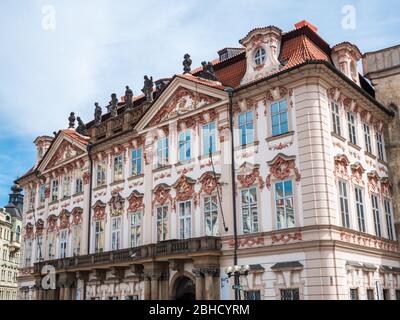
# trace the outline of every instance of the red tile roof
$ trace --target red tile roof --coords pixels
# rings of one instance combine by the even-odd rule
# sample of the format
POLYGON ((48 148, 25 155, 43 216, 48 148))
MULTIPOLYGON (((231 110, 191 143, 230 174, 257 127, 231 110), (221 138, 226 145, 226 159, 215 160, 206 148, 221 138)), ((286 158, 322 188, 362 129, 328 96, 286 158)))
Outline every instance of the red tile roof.
POLYGON ((86 145, 89 143, 90 137, 86 137, 79 134, 73 129, 62 129, 64 130, 60 130, 64 133, 75 140, 85 145, 86 145))

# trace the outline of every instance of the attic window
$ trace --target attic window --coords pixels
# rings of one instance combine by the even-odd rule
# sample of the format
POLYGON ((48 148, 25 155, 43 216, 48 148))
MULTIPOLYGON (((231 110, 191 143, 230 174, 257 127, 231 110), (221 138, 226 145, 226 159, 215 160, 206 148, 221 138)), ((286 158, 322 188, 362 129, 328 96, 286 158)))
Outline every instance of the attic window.
POLYGON ((254 60, 257 65, 261 65, 264 64, 266 55, 266 53, 265 49, 260 47, 255 51, 254 60))

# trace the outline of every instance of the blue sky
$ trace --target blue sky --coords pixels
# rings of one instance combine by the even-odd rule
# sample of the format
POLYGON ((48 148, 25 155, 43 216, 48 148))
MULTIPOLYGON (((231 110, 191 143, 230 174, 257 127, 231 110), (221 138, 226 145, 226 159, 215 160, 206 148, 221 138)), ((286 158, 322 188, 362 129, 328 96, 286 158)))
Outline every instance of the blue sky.
POLYGON ((195 67, 203 61, 216 58, 218 49, 229 46, 238 46, 238 40, 246 35, 248 31, 257 26, 275 25, 286 31, 292 30, 295 23, 306 18, 318 27, 320 35, 331 45, 346 40, 355 43, 364 52, 399 44, 400 6, 398 1, 316 1, 225 0, 221 1, 197 0, 150 1, 106 0, 45 0, 1 0, 0 5, 0 108, 1 114, 0 137, 0 206, 6 204, 10 187, 14 179, 28 170, 34 162, 35 150, 32 141, 39 135, 48 134, 67 126, 67 118, 70 111, 74 111, 86 121, 93 119, 93 105, 97 100, 103 107, 110 99, 111 93, 116 92, 119 96, 123 95, 125 85, 129 84, 137 95, 142 87, 144 73, 152 76, 156 79, 182 72, 182 56, 187 52, 191 54, 195 67), (342 29, 342 7, 351 4, 356 10, 356 29, 342 29), (46 30, 41 26, 48 16, 48 5, 55 9, 55 29, 46 30))

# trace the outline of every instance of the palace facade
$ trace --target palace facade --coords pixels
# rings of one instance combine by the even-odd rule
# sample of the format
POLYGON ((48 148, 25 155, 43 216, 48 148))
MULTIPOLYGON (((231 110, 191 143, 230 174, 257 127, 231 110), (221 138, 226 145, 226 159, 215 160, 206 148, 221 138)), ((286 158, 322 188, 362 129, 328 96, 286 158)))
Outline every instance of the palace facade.
POLYGON ((105 114, 96 103, 95 119, 85 125, 80 119, 75 130, 75 115, 71 113, 69 128, 61 130, 54 136, 41 136, 36 139, 37 163, 17 182, 24 188, 23 241, 22 266, 18 277, 19 299, 198 299, 213 300, 234 298, 233 281, 224 271, 233 264, 236 251, 239 265, 248 266, 249 274, 241 278, 242 298, 267 300, 284 299, 400 299, 400 249, 394 224, 399 217, 393 198, 393 181, 389 172, 385 130, 396 118, 396 108, 376 101, 374 89, 356 69, 363 55, 355 45, 346 42, 330 47, 318 34, 317 28, 304 20, 291 31, 285 32, 274 26, 252 29, 240 42, 241 48, 225 48, 219 52, 219 58, 192 71, 190 55, 184 55, 184 73, 155 81, 146 76, 142 95, 135 97, 129 87, 120 99, 113 93, 105 114))

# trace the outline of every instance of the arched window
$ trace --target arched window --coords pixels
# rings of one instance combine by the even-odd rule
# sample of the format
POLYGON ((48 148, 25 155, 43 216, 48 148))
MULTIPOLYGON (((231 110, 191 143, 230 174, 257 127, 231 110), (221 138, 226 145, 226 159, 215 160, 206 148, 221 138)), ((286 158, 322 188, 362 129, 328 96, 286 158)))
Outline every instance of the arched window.
POLYGON ((264 64, 266 55, 266 53, 265 49, 260 47, 255 51, 254 60, 257 65, 261 65, 264 64))
POLYGON ((16 231, 16 242, 20 242, 20 237, 21 233, 20 226, 17 226, 16 231))

